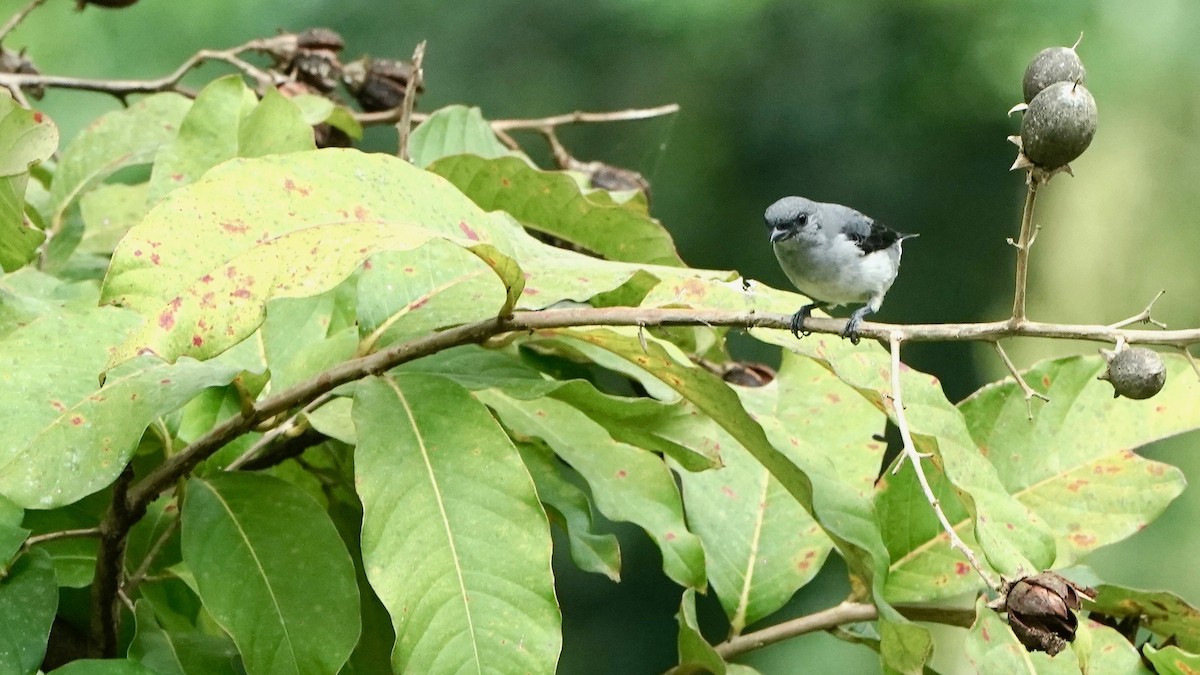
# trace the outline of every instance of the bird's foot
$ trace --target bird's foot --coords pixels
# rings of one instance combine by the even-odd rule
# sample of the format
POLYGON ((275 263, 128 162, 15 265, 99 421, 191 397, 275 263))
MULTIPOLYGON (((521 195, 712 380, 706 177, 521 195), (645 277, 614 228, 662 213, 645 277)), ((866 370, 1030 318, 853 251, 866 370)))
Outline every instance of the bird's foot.
POLYGON ((791 317, 790 328, 791 333, 798 339, 810 335, 811 331, 802 331, 803 322, 811 315, 812 310, 818 306, 817 302, 803 306, 791 317))
POLYGON ((873 312, 869 306, 865 306, 852 313, 840 335, 844 338, 849 338, 853 345, 858 345, 860 341, 858 330, 864 318, 873 312))

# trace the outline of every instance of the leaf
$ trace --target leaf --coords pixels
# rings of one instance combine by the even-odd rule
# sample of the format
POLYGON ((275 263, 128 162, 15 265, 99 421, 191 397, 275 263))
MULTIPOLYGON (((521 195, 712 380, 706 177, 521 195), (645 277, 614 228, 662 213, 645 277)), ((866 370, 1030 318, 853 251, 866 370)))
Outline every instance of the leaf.
POLYGON ((927 662, 932 654, 933 642, 929 630, 922 626, 904 621, 898 621, 881 616, 878 625, 880 636, 880 653, 883 664, 891 671, 913 675, 921 675, 926 671, 927 662))
POLYGON ((522 458, 534 481, 538 498, 546 508, 551 521, 560 525, 567 533, 572 560, 583 571, 601 574, 616 582, 620 582, 621 558, 618 539, 612 534, 595 532, 591 501, 588 496, 576 483, 564 476, 552 451, 542 444, 526 443, 516 443, 522 458))
POLYGON ((205 388, 228 383, 241 369, 220 362, 200 363, 187 358, 172 366, 144 357, 111 375, 103 387, 97 387, 97 376, 109 354, 107 346, 120 341, 134 319, 129 313, 111 308, 97 308, 83 312, 47 315, 0 340, 0 410, 4 410, 10 442, 0 448, 0 492, 24 508, 46 509, 68 504, 110 484, 124 468, 145 430, 154 419, 177 409, 205 388))
POLYGON ((179 125, 178 132, 157 152, 149 184, 148 204, 157 204, 171 191, 194 182, 214 166, 239 155, 240 126, 243 120, 257 104, 257 98, 245 84, 240 74, 235 73, 213 80, 201 90, 179 125))
POLYGON ((452 155, 469 154, 485 158, 500 157, 510 152, 498 139, 488 123, 483 117, 479 108, 460 105, 452 105, 437 110, 413 130, 409 140, 409 152, 412 163, 416 166, 425 168, 438 159, 452 155))
POLYGON ((362 352, 367 353, 450 326, 500 315, 507 299, 506 286, 486 263, 461 247, 444 240, 433 240, 411 251, 382 252, 373 256, 361 275, 358 286, 358 325, 363 344, 362 352))
POLYGON ((1160 648, 1147 644, 1143 646, 1142 650, 1146 658, 1154 667, 1154 672, 1160 675, 1189 675, 1200 670, 1200 654, 1188 652, 1177 646, 1171 645, 1160 648))
POLYGON ((1097 586, 1097 597, 1087 606, 1091 610, 1120 619, 1128 616, 1139 617, 1139 626, 1164 638, 1173 637, 1182 649, 1200 653, 1200 611, 1173 593, 1162 591, 1144 591, 1106 584, 1097 586))
POLYGON ((394 157, 337 149, 317 151, 230 161, 160 203, 120 241, 103 287, 102 301, 130 307, 148 319, 114 354, 110 366, 148 349, 171 361, 182 355, 210 358, 252 333, 262 322, 265 303, 274 298, 315 296, 337 285, 371 255, 381 250, 412 249, 433 237, 454 238, 479 249, 484 262, 494 261, 499 274, 509 276, 516 267, 492 243, 507 248, 505 225, 490 219, 444 182, 394 157))
POLYGON ((724 660, 704 638, 700 631, 696 614, 695 599, 695 589, 688 588, 684 590, 679 612, 676 616, 679 625, 678 640, 678 648, 679 666, 674 670, 681 673, 710 673, 714 675, 726 675, 728 667, 724 660))
POLYGON ((983 675, 1006 675, 1026 673, 1030 675, 1037 675, 1037 671, 1028 652, 997 613, 986 607, 986 600, 980 597, 976 602, 976 619, 969 632, 964 644, 966 657, 977 672, 983 675))
POLYGON ((530 478, 515 448, 484 407, 458 385, 437 377, 403 374, 359 382, 353 412, 359 442, 355 459, 356 484, 364 507, 362 542, 364 563, 370 583, 392 616, 397 638, 391 662, 397 672, 452 672, 475 671, 553 673, 561 644, 559 611, 555 602, 550 564, 551 543, 547 524, 530 478))
POLYGON ((52 222, 60 222, 69 205, 88 189, 124 167, 150 163, 161 146, 175 138, 184 117, 193 102, 176 93, 161 93, 149 96, 126 108, 103 115, 80 133, 64 150, 52 183, 50 197, 52 222))
POLYGON ((1110 386, 1095 379, 1106 367, 1100 356, 1067 358, 1039 363, 1023 377, 1051 400, 1034 406, 1034 419, 1029 422, 1023 396, 1014 381, 989 385, 959 404, 971 433, 997 471, 1006 488, 1051 526, 1058 544, 1054 567, 1070 566, 1088 552, 1131 536, 1157 517, 1184 488, 1186 479, 1177 468, 1137 456, 1132 449, 1164 438, 1200 428, 1200 404, 1195 396, 1194 373, 1182 356, 1164 355, 1168 370, 1166 387, 1150 401, 1113 399, 1110 386))
POLYGON ((16 103, 6 89, 0 96, 0 177, 9 177, 27 174, 31 167, 50 158, 58 148, 59 136, 57 127, 51 119, 43 113, 26 108, 16 103))
POLYGON ((146 214, 146 200, 148 184, 142 183, 136 185, 114 184, 102 186, 85 193, 80 200, 81 213, 85 226, 82 239, 76 249, 77 253, 102 255, 107 257, 112 253, 122 236, 146 214))
POLYGON ((662 553, 664 570, 669 577, 685 587, 701 588, 705 586, 705 558, 700 539, 686 528, 680 496, 672 475, 661 458, 638 448, 616 441, 601 427, 569 404, 546 398, 522 401, 491 390, 476 392, 476 397, 494 411, 507 428, 519 436, 540 438, 587 481, 597 507, 609 519, 637 524, 654 540, 662 553))
POLYGON ((94 580, 95 567, 98 545, 97 538, 70 538, 45 542, 34 547, 45 552, 49 555, 55 570, 56 583, 63 588, 85 588, 90 586, 94 580))
POLYGON ((48 675, 157 675, 139 663, 127 659, 79 659, 54 670, 48 675))
POLYGON ((187 675, 191 673, 202 673, 216 675, 236 675, 240 672, 235 666, 238 656, 236 647, 228 637, 206 634, 199 631, 181 633, 168 631, 160 627, 150 604, 140 600, 135 606, 136 632, 128 650, 128 656, 160 675, 187 675))
POLYGON ((316 149, 312 127, 305 121, 298 106, 273 88, 269 88, 251 112, 245 116, 238 128, 238 144, 237 157, 255 157, 316 149))
POLYGON ((275 478, 256 474, 224 473, 206 479, 190 478, 182 514, 182 549, 184 562, 195 575, 196 586, 205 608, 237 644, 249 674, 335 672, 347 661, 360 633, 359 604, 353 564, 331 521, 319 505, 299 489, 275 478))
POLYGON ((279 298, 268 303, 262 330, 263 347, 267 363, 270 368, 272 388, 279 390, 285 389, 354 356, 359 346, 358 331, 354 321, 358 275, 354 275, 322 294, 304 298, 279 298))
POLYGON ((48 638, 58 605, 58 589, 55 582, 54 569, 46 553, 32 550, 18 559, 0 581, 0 626, 5 627, 0 632, 0 669, 7 673, 36 673, 45 655, 48 638))
MULTIPOLYGON (((1089 675, 1154 675, 1151 671, 1143 665, 1140 653, 1127 639, 1111 627, 1081 618, 1076 638, 1072 644, 1073 650, 1078 657, 1080 670, 1089 675)), ((1195 665, 1200 666, 1200 659, 1195 665)))
POLYGON ((0 496, 0 569, 5 569, 13 557, 20 549, 31 531, 21 525, 25 515, 23 509, 4 497, 0 496))
POLYGON ((683 266, 670 235, 657 220, 624 207, 591 200, 571 177, 560 172, 546 172, 530 166, 524 159, 513 157, 486 159, 473 155, 459 155, 438 160, 428 169, 446 178, 485 210, 504 210, 529 228, 560 239, 611 260, 672 266, 683 266))
POLYGON ((45 233, 31 225, 26 218, 24 197, 28 180, 28 174, 0 177, 0 268, 7 272, 13 272, 23 267, 35 258, 39 247, 45 240, 45 233))
POLYGON ((353 140, 361 140, 363 133, 363 128, 349 109, 341 105, 337 105, 332 101, 324 96, 313 94, 302 94, 289 98, 298 108, 305 123, 311 126, 315 126, 324 123, 342 131, 353 140))
POLYGON ((352 399, 338 397, 313 411, 304 414, 316 431, 353 446, 358 442, 351 415, 352 399))

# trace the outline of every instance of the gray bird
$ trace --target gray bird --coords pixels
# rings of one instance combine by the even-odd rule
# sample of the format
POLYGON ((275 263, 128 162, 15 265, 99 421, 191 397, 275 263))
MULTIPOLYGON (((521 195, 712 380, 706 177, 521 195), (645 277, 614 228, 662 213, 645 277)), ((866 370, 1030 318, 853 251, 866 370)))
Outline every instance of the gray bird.
POLYGON ((841 334, 843 338, 849 337, 854 344, 859 343, 858 328, 864 318, 877 311, 898 274, 903 240, 917 235, 899 233, 850 208, 837 204, 815 202, 801 197, 789 196, 778 200, 766 209, 764 216, 775 254, 786 275, 799 290, 814 301, 794 313, 791 322, 791 331, 798 339, 804 321, 814 308, 825 308, 854 303, 866 303, 853 312, 841 334))

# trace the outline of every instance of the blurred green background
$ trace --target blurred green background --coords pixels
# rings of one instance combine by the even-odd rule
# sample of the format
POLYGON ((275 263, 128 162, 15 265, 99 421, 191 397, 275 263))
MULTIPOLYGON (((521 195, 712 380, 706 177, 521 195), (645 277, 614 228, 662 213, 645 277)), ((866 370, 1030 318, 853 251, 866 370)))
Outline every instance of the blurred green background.
MULTIPOLYGON (((851 205, 898 229, 923 235, 907 247, 903 270, 879 318, 899 323, 1002 319, 1011 306, 1013 250, 1004 239, 1016 236, 1023 193, 1022 175, 1007 171, 1016 151, 1005 139, 1020 123, 1004 112, 1019 101, 1022 70, 1038 49, 1084 39, 1079 49, 1099 108, 1099 131, 1089 151, 1043 191, 1035 221, 1044 227, 1032 253, 1030 312, 1033 319, 1107 324, 1137 313, 1161 289, 1167 290, 1154 315, 1173 327, 1200 326, 1196 303, 1200 161, 1200 52, 1194 45, 1200 2, 1177 0, 1144 5, 1119 1, 960 3, 945 0, 821 3, 780 0, 611 0, 595 3, 542 0, 409 1, 395 0, 145 0, 126 10, 73 12, 74 0, 50 0, 5 41, 9 48, 25 48, 44 73, 102 78, 143 78, 163 75, 201 47, 227 47, 283 29, 329 26, 346 37, 346 60, 363 53, 406 58, 419 40, 427 39, 425 111, 453 102, 480 106, 491 119, 681 103, 682 113, 663 120, 563 129, 560 137, 576 157, 633 167, 653 183, 653 210, 675 237, 684 258, 693 265, 729 269, 786 288, 765 240, 760 213, 774 199, 791 193, 851 205)), ((674 618, 680 592, 661 576, 656 552, 637 531, 621 529, 627 569, 620 585, 558 565, 565 624, 563 673, 653 673, 666 669, 674 657, 674 618)), ((1168 589, 1200 604, 1200 578, 1192 572, 1200 547, 1195 528, 1200 501, 1193 488, 1136 538, 1092 556, 1088 562, 1107 579, 1139 587, 1168 589)), ((746 660, 766 672, 872 672, 878 668, 872 652, 816 634, 762 650, 746 660)), ((940 377, 952 401, 1006 374, 990 349, 972 344, 915 344, 905 348, 908 363, 940 377)), ((38 105, 58 122, 66 139, 117 102, 99 94, 53 91, 38 105)), ((835 604, 847 591, 837 560, 780 615, 794 615, 835 604)), ((1098 345, 1020 341, 1007 348, 1021 367, 1053 355, 1094 352, 1098 345)), ((1196 438, 1189 435, 1145 451, 1197 476, 1196 438)), ((701 606, 715 640, 724 637, 716 604, 708 598, 701 606)), ((366 145, 389 151, 395 142, 387 130, 375 130, 366 145)), ((207 67, 187 81, 200 84, 222 70, 207 67)), ((773 354, 750 350, 744 356, 770 361, 773 354)), ((6 16, 26 3, 6 1, 6 16)))

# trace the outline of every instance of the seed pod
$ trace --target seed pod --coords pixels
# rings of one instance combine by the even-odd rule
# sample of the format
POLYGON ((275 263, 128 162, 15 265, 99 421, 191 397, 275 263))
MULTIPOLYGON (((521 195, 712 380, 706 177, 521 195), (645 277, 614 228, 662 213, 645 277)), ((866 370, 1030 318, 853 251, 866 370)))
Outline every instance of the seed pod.
MULTIPOLYGON (((26 57, 24 49, 16 51, 0 46, 0 72, 7 73, 37 75, 41 74, 31 61, 26 57)), ((26 85, 22 88, 28 95, 37 100, 42 100, 46 89, 40 85, 26 85)))
POLYGON ((296 54, 291 64, 297 78, 301 81, 311 85, 324 94, 336 88, 338 81, 341 76, 342 68, 335 52, 330 50, 324 49, 315 50, 301 49, 296 54))
POLYGON ((1086 71, 1074 47, 1052 47, 1043 50, 1037 54, 1025 71, 1022 85, 1025 103, 1030 103, 1037 94, 1050 85, 1059 82, 1085 83, 1086 71))
POLYGON ((93 5, 108 8, 118 8, 127 7, 134 4, 139 0, 77 0, 76 9, 82 11, 86 5, 93 5))
POLYGON ((318 27, 306 30, 296 35, 297 46, 302 49, 321 49, 339 52, 344 48, 344 41, 340 34, 328 28, 318 27))
POLYGON ((1043 572, 1036 575, 1019 579, 1008 588, 1005 595, 1005 608, 1011 629, 1028 651, 1043 651, 1052 656, 1060 652, 1075 638, 1078 620, 1073 610, 1081 609, 1081 595, 1094 598, 1097 593, 1092 588, 1077 585, 1054 572, 1043 572))
MULTIPOLYGON (((411 62, 386 59, 374 59, 365 56, 358 60, 346 65, 343 70, 343 81, 359 103, 364 111, 371 112, 390 110, 399 106, 403 101, 408 82, 414 77, 414 68, 411 62)), ((416 89, 418 93, 425 89, 419 81, 416 89)))
POLYGON ((1147 348, 1130 348, 1117 351, 1100 350, 1108 364, 1107 370, 1096 379, 1109 381, 1114 389, 1114 398, 1121 396, 1138 400, 1146 399, 1154 396, 1163 388, 1166 378, 1166 370, 1165 365, 1158 353, 1147 348))
POLYGON ((1032 164, 1048 171, 1057 170, 1075 159, 1087 149, 1095 135, 1097 124, 1097 110, 1094 98, 1084 86, 1068 82, 1058 82, 1047 87, 1033 97, 1023 117, 1020 136, 1023 156, 1032 164))

